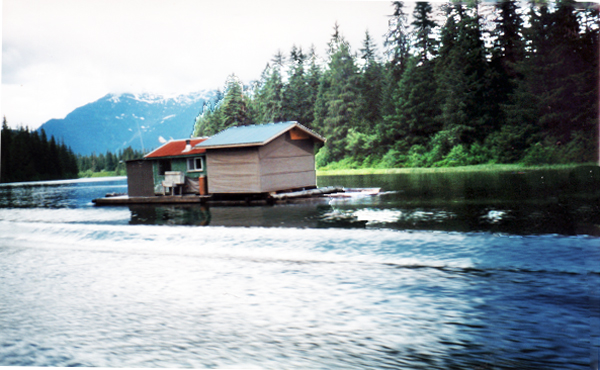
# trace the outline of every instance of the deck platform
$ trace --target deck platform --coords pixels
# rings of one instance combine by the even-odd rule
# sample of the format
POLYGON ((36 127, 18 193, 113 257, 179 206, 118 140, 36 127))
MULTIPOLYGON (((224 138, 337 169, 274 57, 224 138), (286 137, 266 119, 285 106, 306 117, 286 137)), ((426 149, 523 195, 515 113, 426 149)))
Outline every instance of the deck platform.
POLYGON ((256 198, 248 197, 244 199, 228 199, 221 197, 217 199, 210 195, 196 195, 192 194, 184 195, 160 195, 145 197, 130 197, 127 195, 109 196, 102 198, 93 199, 92 202, 97 206, 108 205, 150 204, 193 204, 193 203, 217 206, 250 205, 262 205, 280 203, 290 203, 308 201, 306 200, 324 198, 326 195, 345 191, 340 187, 326 187, 307 190, 274 194, 268 194, 262 198, 256 198))

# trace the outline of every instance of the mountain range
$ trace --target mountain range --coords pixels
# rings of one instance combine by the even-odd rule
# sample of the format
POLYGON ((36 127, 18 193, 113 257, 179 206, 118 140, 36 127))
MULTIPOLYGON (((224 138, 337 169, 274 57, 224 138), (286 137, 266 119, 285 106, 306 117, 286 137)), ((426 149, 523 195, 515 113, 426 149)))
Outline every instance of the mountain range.
POLYGON ((63 119, 52 119, 44 123, 38 130, 44 129, 48 137, 54 136, 57 141, 62 141, 77 154, 85 155, 105 153, 109 151, 115 153, 130 146, 134 149, 149 151, 160 146, 166 140, 190 137, 193 131, 195 119, 202 108, 204 103, 214 97, 215 91, 206 90, 172 97, 149 94, 109 94, 95 101, 75 109, 63 119))

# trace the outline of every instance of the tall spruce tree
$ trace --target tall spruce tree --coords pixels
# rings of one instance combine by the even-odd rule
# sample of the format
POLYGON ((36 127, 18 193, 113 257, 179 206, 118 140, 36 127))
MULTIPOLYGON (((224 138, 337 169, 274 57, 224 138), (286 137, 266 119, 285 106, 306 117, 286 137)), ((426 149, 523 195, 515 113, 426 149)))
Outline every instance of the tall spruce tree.
POLYGON ((523 41, 523 21, 519 15, 517 3, 509 0, 502 0, 495 4, 495 12, 496 16, 494 20, 495 27, 491 33, 493 44, 491 50, 491 60, 489 64, 488 74, 489 88, 488 92, 490 108, 490 115, 493 119, 490 129, 494 135, 506 125, 506 118, 502 107, 508 103, 509 97, 513 94, 517 80, 522 77, 517 68, 518 64, 522 62, 525 55, 525 45, 523 41))
POLYGON ((259 123, 281 122, 285 120, 284 103, 284 85, 282 73, 285 58, 279 50, 272 60, 272 63, 265 72, 266 79, 264 83, 260 88, 256 95, 253 103, 256 114, 255 120, 259 123))
POLYGON ((407 65, 410 54, 410 45, 409 28, 407 15, 404 11, 404 2, 395 0, 392 4, 394 10, 388 22, 388 31, 385 36, 384 41, 385 53, 387 57, 384 72, 383 94, 381 104, 381 115, 387 122, 387 126, 394 126, 390 120, 395 111, 394 98, 398 84, 407 65))
POLYGON ((410 44, 408 24, 408 17, 404 10, 404 3, 401 1, 393 1, 392 5, 394 9, 393 13, 390 17, 388 24, 388 31, 383 45, 387 48, 387 53, 389 60, 389 67, 392 71, 392 74, 394 81, 398 82, 400 79, 407 65, 410 49, 410 44))
POLYGON ((491 131, 491 117, 489 116, 488 83, 486 79, 487 67, 478 11, 478 4, 466 9, 462 3, 455 3, 450 10, 445 24, 442 30, 442 44, 436 68, 436 77, 438 84, 438 95, 441 105, 441 113, 438 117, 448 139, 442 154, 454 145, 463 144, 468 145, 474 142, 483 140, 491 131))
POLYGON ((6 182, 10 181, 10 175, 12 172, 11 164, 12 160, 12 155, 11 150, 13 138, 13 134, 12 130, 8 126, 7 121, 4 115, 3 120, 1 135, 0 152, 1 165, 0 172, 0 182, 6 182))
POLYGON ((414 36, 415 40, 414 44, 414 48, 417 53, 420 62, 424 62, 429 60, 435 56, 437 43, 434 36, 433 32, 437 25, 432 18, 432 8, 429 2, 421 1, 416 3, 413 15, 414 20, 413 20, 412 25, 414 29, 414 36))
POLYGON ((377 48, 368 31, 366 31, 363 46, 360 50, 362 61, 362 67, 358 79, 358 88, 359 98, 357 114, 361 122, 359 129, 362 133, 369 134, 373 134, 376 126, 381 119, 383 88, 384 90, 384 68, 377 55, 377 48))
POLYGON ((318 62, 318 57, 314 45, 312 45, 308 57, 310 60, 310 65, 307 72, 306 81, 308 91, 307 102, 308 112, 304 112, 308 115, 306 117, 307 121, 303 124, 314 130, 313 123, 315 120, 315 115, 317 98, 322 77, 322 72, 318 62))
POLYGON ((356 87, 357 70, 354 57, 351 53, 349 45, 339 31, 339 26, 336 22, 332 38, 329 43, 329 61, 328 68, 324 73, 319 89, 319 93, 315 107, 315 119, 313 127, 323 133, 328 139, 325 146, 328 156, 327 161, 340 161, 345 155, 346 138, 350 129, 356 127, 357 92, 356 87))
POLYGON ((290 53, 289 81, 283 88, 283 116, 286 121, 291 120, 300 122, 302 124, 312 121, 312 111, 313 107, 310 101, 310 93, 307 78, 305 71, 305 63, 307 56, 303 53, 302 48, 299 48, 294 45, 290 53))
POLYGON ((427 145, 433 135, 441 129, 440 121, 435 119, 440 113, 439 104, 435 99, 435 95, 430 93, 437 91, 437 85, 435 77, 435 64, 430 58, 436 54, 436 44, 433 34, 436 24, 431 18, 432 9, 428 2, 418 2, 415 8, 413 16, 414 20, 412 24, 415 31, 414 49, 416 54, 412 59, 399 84, 395 98, 395 110, 394 119, 399 128, 396 136, 400 135, 404 136, 404 141, 396 137, 395 149, 403 153, 414 145, 427 145))
POLYGON ((228 77, 225 94, 221 108, 222 110, 222 126, 220 130, 226 129, 233 126, 242 126, 251 124, 247 106, 247 99, 244 95, 242 82, 233 74, 228 77))

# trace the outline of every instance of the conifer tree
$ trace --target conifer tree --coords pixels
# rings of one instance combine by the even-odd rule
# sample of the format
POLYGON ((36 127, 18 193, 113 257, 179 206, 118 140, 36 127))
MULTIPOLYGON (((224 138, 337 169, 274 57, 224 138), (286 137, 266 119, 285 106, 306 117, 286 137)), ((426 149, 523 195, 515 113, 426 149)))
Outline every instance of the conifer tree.
POLYGON ((387 48, 387 53, 389 60, 389 67, 391 70, 393 79, 395 82, 399 81, 407 65, 410 50, 410 46, 407 15, 404 11, 404 3, 401 1, 393 1, 392 5, 394 9, 393 13, 390 17, 388 24, 388 31, 383 45, 387 48))
POLYGON ((1 160, 0 177, 0 182, 6 182, 10 181, 9 177, 12 172, 11 165, 12 159, 12 155, 11 150, 13 138, 13 134, 12 130, 8 126, 7 121, 4 115, 3 119, 0 148, 1 151, 0 156, 1 160))
POLYGON ((247 100, 243 93, 243 86, 240 80, 233 74, 228 77, 225 94, 221 108, 222 110, 222 125, 218 131, 226 129, 233 126, 242 126, 252 124, 248 113, 247 100))
POLYGON ((322 77, 322 72, 318 63, 318 59, 314 45, 310 49, 309 55, 310 65, 307 72, 306 81, 308 93, 307 98, 307 104, 306 121, 302 123, 313 130, 313 123, 315 119, 316 103, 320 84, 322 77))
POLYGON ((414 28, 414 38, 415 36, 414 48, 417 53, 420 62, 424 62, 429 60, 435 56, 437 43, 433 34, 433 32, 437 25, 432 18, 432 8, 429 2, 423 2, 421 1, 416 3, 413 15, 414 20, 413 20, 412 25, 414 28))
POLYGON ((497 161, 515 161, 520 154, 503 152, 513 151, 512 146, 527 146, 524 142, 520 144, 515 143, 507 144, 516 131, 524 128, 511 127, 507 120, 504 107, 509 103, 509 98, 513 94, 518 80, 522 76, 517 67, 522 63, 525 53, 523 38, 523 22, 517 10, 517 3, 509 0, 501 0, 495 6, 495 12, 496 16, 494 20, 495 27, 492 32, 493 43, 487 78, 489 82, 488 103, 490 107, 490 116, 493 117, 491 132, 487 136, 488 147, 494 147, 493 154, 497 161))
POLYGON ((254 99, 255 120, 259 123, 263 123, 280 122, 285 120, 284 113, 284 86, 282 74, 282 70, 285 59, 280 50, 274 57, 272 61, 272 65, 268 65, 264 73, 265 82, 260 87, 254 99))
POLYGON ((361 123, 359 129, 362 133, 373 134, 377 123, 381 120, 382 100, 384 85, 384 70, 382 65, 378 59, 376 46, 368 31, 366 31, 363 46, 360 50, 363 65, 360 71, 358 80, 359 98, 357 113, 361 123))
POLYGON ((309 88, 307 78, 305 71, 305 62, 307 58, 303 52, 302 48, 298 48, 294 45, 290 53, 289 82, 283 87, 283 118, 287 121, 297 121, 303 124, 312 121, 312 105, 309 98, 309 88))
POLYGON ((350 46, 339 31, 339 27, 336 22, 332 38, 329 43, 329 69, 324 73, 319 90, 319 94, 316 105, 314 127, 325 135, 328 139, 325 146, 328 153, 328 161, 340 161, 345 155, 345 142, 349 129, 356 128, 356 110, 357 106, 356 75, 357 70, 353 56, 350 51, 350 46))
POLYGON ((437 85, 434 73, 435 64, 430 58, 436 54, 436 44, 432 34, 436 25, 431 18, 432 7, 428 3, 418 2, 413 13, 414 20, 412 24, 415 30, 414 49, 416 53, 403 75, 394 98, 395 107, 394 120, 398 126, 394 146, 397 151, 404 152, 415 144, 424 146, 430 141, 431 137, 441 129, 440 122, 434 118, 440 114, 439 104, 435 99, 435 95, 430 93, 436 91, 437 85), (396 137, 401 134, 405 139, 396 137))
POLYGON ((193 135, 194 137, 211 136, 217 133, 223 125, 222 113, 221 106, 224 100, 224 96, 221 90, 217 90, 216 94, 211 102, 204 102, 203 106, 200 113, 196 118, 194 126, 193 135))
POLYGON ((463 8, 463 4, 455 3, 450 11, 442 32, 442 44, 436 70, 436 77, 438 84, 438 98, 441 104, 441 114, 437 117, 447 134, 449 147, 459 144, 464 144, 468 145, 476 141, 481 141, 491 132, 489 110, 487 96, 488 86, 486 78, 487 69, 481 32, 479 15, 477 11, 477 4, 472 8, 463 8))

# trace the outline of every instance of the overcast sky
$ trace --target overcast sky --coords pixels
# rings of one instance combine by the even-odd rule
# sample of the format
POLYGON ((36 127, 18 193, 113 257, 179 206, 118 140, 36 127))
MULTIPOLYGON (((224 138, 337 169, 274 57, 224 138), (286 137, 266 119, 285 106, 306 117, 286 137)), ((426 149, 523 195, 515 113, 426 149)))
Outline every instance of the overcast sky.
POLYGON ((147 92, 162 94, 177 94, 222 87, 228 75, 234 73, 245 82, 258 79, 266 64, 279 49, 287 56, 293 44, 308 50, 313 43, 319 55, 323 57, 335 23, 339 23, 342 34, 348 39, 354 51, 360 48, 367 28, 382 52, 383 36, 387 29, 388 15, 394 12, 390 1, 298 0, 3 0, 2 15, 2 112, 11 127, 24 126, 36 128, 51 118, 63 118, 74 109, 100 98, 108 93, 147 92))

